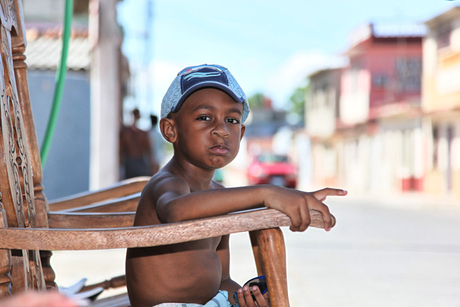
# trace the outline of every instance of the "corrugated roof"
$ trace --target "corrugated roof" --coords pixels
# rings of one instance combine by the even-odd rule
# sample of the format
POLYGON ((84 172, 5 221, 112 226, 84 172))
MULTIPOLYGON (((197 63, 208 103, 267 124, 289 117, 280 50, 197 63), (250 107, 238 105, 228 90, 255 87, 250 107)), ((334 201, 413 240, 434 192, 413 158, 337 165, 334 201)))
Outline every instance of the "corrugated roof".
MULTIPOLYGON (((37 32, 32 29, 27 29, 27 47, 25 53, 27 66, 32 70, 56 70, 60 61, 61 57, 62 41, 60 35, 37 35, 37 32)), ((70 36, 69 50, 67 62, 68 69, 73 70, 90 70, 91 58, 90 45, 87 35, 70 36)))
POLYGON ((421 37, 427 34, 427 29, 426 25, 422 24, 406 23, 392 23, 394 24, 386 23, 379 23, 377 24, 373 24, 373 35, 376 37, 421 37))
POLYGON ((427 32, 427 28, 424 24, 406 23, 401 22, 397 23, 384 22, 380 23, 372 23, 361 26, 351 32, 350 37, 351 47, 356 46, 365 41, 372 38, 422 38, 427 32))

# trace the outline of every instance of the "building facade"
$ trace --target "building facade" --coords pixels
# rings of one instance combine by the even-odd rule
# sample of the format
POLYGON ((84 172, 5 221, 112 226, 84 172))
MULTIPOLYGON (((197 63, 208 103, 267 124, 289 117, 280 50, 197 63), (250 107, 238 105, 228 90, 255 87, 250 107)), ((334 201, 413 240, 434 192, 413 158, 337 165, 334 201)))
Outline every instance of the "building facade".
POLYGON ((427 138, 426 181, 425 190, 430 193, 454 195, 460 198, 460 7, 454 7, 446 12, 427 21, 426 25, 430 29, 424 39, 423 48, 422 108, 425 114, 426 134, 427 138))
POLYGON ((339 70, 328 70, 327 73, 321 71, 310 76, 310 85, 311 91, 307 99, 307 119, 306 130, 312 139, 313 157, 317 169, 314 173, 314 182, 320 185, 339 185, 352 191, 361 192, 386 192, 422 191, 424 183, 424 151, 423 128, 420 103, 421 97, 422 28, 403 29, 396 32, 374 25, 367 25, 353 33, 350 47, 345 54, 349 60, 348 65, 339 70), (322 84, 328 84, 329 89, 324 92, 322 84), (334 123, 329 122, 331 118, 335 119, 334 123))
POLYGON ((340 117, 339 108, 339 104, 341 89, 340 83, 341 75, 341 68, 319 70, 309 76, 310 84, 306 99, 305 114, 305 118, 306 130, 311 140, 311 145, 312 156, 315 163, 312 163, 311 173, 312 181, 320 186, 329 185, 334 186, 338 184, 337 179, 337 165, 336 138, 333 137, 337 128, 336 123, 340 117))

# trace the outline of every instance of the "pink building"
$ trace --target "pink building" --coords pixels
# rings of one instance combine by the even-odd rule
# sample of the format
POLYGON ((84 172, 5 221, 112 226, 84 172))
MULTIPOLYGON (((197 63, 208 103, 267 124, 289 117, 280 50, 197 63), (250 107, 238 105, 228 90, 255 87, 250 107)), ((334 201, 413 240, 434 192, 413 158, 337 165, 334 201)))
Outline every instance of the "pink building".
POLYGON ((340 107, 341 121, 346 125, 365 123, 372 119, 376 119, 400 112, 410 106, 420 106, 421 84, 422 35, 420 30, 412 30, 413 34, 406 34, 409 30, 400 29, 393 34, 390 27, 379 27, 368 25, 353 33, 351 48, 345 53, 349 58, 349 65, 343 69, 341 83, 341 96, 340 107))
POLYGON ((425 30, 425 26, 392 26, 368 25, 359 29, 352 34, 350 48, 344 53, 348 58, 348 64, 344 68, 319 71, 309 76, 310 82, 310 91, 306 100, 306 131, 311 141, 313 168, 313 185, 318 186, 325 184, 342 186, 352 192, 363 193, 394 193, 423 190, 425 156, 421 107, 422 40, 425 30))
POLYGON ((337 144, 338 158, 338 174, 341 181, 362 192, 399 192, 423 190, 424 165, 423 160, 424 146, 420 102, 421 98, 422 48, 423 26, 382 26, 368 25, 353 33, 351 46, 345 54, 349 57, 349 65, 342 70, 341 82, 340 115, 337 132, 341 137, 337 144))

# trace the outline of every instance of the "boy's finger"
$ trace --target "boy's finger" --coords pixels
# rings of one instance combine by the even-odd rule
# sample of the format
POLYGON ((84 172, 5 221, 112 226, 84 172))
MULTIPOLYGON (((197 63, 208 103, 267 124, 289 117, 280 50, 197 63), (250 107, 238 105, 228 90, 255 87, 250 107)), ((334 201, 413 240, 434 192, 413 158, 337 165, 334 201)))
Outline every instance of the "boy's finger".
POLYGON ((319 211, 321 213, 323 221, 324 221, 324 229, 329 232, 332 226, 332 217, 329 209, 328 206, 327 206, 320 201, 316 200, 318 202, 317 205, 316 207, 315 205, 315 210, 319 211))
POLYGON ((302 206, 301 205, 299 214, 300 214, 302 220, 302 224, 299 229, 299 231, 303 231, 302 232, 306 230, 310 224, 311 220, 311 218, 308 206, 302 206))
POLYGON ((237 294, 238 298, 238 306, 241 307, 247 307, 243 293, 243 289, 239 289, 237 294))
MULTIPOLYGON (((299 229, 301 226, 303 219, 303 218, 297 208, 296 210, 287 212, 286 213, 289 217, 291 221, 290 231, 299 231, 299 229)), ((303 207, 302 205, 301 207, 303 207)))
POLYGON ((256 306, 251 294, 251 291, 250 291, 248 286, 244 286, 243 288, 243 292, 244 298, 243 300, 246 302, 246 306, 249 307, 256 307, 256 306))
POLYGON ((254 296, 259 307, 266 307, 268 306, 267 302, 261 292, 257 286, 255 286, 251 289, 254 296))
POLYGON ((324 228, 326 231, 330 231, 332 226, 332 219, 331 214, 328 207, 325 205, 323 205, 320 209, 319 211, 321 212, 324 223, 324 228))
POLYGON ((343 196, 347 195, 348 192, 346 190, 333 188, 326 188, 319 190, 312 193, 314 197, 318 199, 320 201, 324 201, 327 197, 328 196, 343 196))

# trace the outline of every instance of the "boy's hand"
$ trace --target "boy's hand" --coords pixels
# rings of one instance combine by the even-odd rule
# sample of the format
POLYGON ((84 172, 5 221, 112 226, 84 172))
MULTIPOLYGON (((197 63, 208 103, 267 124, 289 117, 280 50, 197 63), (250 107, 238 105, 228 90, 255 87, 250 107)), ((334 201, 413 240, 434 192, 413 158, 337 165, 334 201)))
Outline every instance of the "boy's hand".
POLYGON ((250 290, 248 286, 244 286, 244 287, 239 289, 238 292, 238 301, 239 307, 268 307, 270 306, 268 302, 268 292, 263 295, 257 286, 253 286, 250 290))
POLYGON ((272 186, 270 195, 266 199, 264 203, 266 207, 276 209, 288 215, 292 222, 290 229, 292 231, 305 231, 308 227, 310 223, 310 210, 314 209, 321 212, 324 222, 324 227, 326 231, 330 231, 332 219, 328 207, 321 202, 329 196, 345 196, 348 192, 340 189, 326 188, 310 193, 296 190, 272 186))
POLYGON ((325 200, 326 200, 327 196, 343 196, 347 195, 348 192, 344 190, 340 189, 330 188, 323 188, 323 189, 310 193, 313 194, 318 200, 322 202, 325 200))

